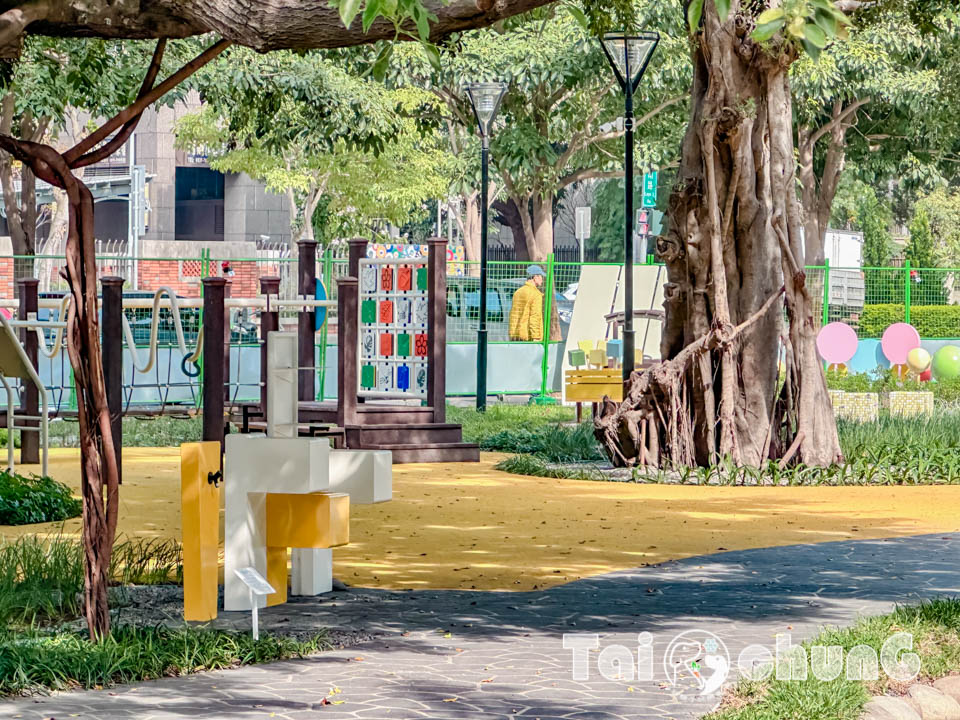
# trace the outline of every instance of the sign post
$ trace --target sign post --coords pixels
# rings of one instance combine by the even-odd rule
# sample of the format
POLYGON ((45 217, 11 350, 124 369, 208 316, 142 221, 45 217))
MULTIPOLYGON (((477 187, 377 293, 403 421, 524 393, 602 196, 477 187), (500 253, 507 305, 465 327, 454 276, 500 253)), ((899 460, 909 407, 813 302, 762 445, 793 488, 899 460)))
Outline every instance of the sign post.
POLYGON ((643 184, 642 201, 641 206, 644 208, 652 208, 656 207, 657 195, 658 175, 657 171, 644 173, 643 180, 643 184))
POLYGON ((252 598, 252 635, 254 640, 259 640, 258 615, 258 609, 261 598, 275 593, 276 591, 258 571, 252 566, 236 569, 235 573, 244 584, 249 588, 252 598))
POLYGON ((581 266, 585 261, 585 243, 591 236, 592 212, 591 206, 585 207, 577 207, 575 213, 575 232, 580 248, 580 258, 581 266))

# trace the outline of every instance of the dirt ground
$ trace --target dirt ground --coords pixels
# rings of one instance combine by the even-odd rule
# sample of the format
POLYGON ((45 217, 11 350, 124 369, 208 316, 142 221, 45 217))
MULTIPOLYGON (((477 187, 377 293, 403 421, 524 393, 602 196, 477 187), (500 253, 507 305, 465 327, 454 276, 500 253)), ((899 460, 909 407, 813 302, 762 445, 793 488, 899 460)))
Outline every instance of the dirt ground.
MULTIPOLYGON (((502 455, 484 452, 480 463, 394 465, 394 500, 381 505, 351 507, 351 545, 334 550, 335 574, 350 585, 391 588, 441 588, 523 590, 547 587, 606 572, 719 551, 836 540, 894 537, 960 530, 960 486, 876 487, 710 487, 572 481, 511 475, 492 468, 502 455)), ((125 450, 119 531, 121 535, 180 538, 179 455, 178 448, 131 448, 125 450)), ((50 475, 76 489, 79 485, 78 450, 51 450, 50 475)), ((1 536, 12 537, 25 533, 57 533, 60 523, 0 528, 1 536)), ((79 534, 77 519, 62 524, 65 533, 79 534)), ((22 466, 21 470, 39 472, 38 466, 22 466)))

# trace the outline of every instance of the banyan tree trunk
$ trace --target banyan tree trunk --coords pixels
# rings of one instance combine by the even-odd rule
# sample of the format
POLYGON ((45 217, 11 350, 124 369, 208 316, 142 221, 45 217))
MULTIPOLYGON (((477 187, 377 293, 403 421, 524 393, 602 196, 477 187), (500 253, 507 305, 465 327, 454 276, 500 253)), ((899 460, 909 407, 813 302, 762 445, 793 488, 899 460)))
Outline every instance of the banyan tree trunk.
POLYGON ((658 252, 667 265, 668 283, 665 287, 665 318, 661 349, 663 362, 648 370, 633 373, 623 404, 606 403, 596 423, 596 433, 615 465, 707 465, 724 456, 740 464, 758 466, 768 458, 822 465, 840 460, 841 452, 825 379, 814 345, 819 325, 813 300, 806 289, 800 228, 803 220, 796 190, 789 68, 796 55, 788 46, 766 50, 751 40, 752 18, 738 13, 739 3, 734 0, 728 19, 722 23, 712 2, 704 3, 702 28, 695 36, 692 114, 683 144, 678 183, 669 202, 670 231, 658 243, 658 252))

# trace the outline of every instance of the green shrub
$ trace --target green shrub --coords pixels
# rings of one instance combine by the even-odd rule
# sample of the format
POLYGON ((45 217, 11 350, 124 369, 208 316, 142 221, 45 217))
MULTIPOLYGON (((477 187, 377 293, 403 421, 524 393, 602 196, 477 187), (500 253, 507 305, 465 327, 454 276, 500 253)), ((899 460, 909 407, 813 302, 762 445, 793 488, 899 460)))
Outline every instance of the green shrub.
MULTIPOLYGON (((910 321, 922 338, 960 338, 960 305, 911 305, 910 321)), ((863 338, 880 338, 888 326, 905 320, 904 306, 900 304, 869 304, 864 306, 859 321, 859 336, 863 338)))
POLYGON ((574 462, 600 460, 605 458, 593 434, 592 423, 584 423, 576 426, 560 426, 544 427, 533 431, 522 429, 503 430, 480 440, 481 449, 532 454, 550 462, 574 462))
POLYGON ((292 657, 301 657, 330 647, 325 635, 316 635, 305 641, 265 633, 256 641, 250 634, 189 627, 175 629, 163 627, 143 628, 122 626, 114 629, 110 636, 97 643, 92 643, 85 633, 28 631, 20 632, 0 631, 0 695, 95 687, 253 664, 271 662, 292 657))
POLYGON ((82 508, 82 502, 72 496, 70 489, 65 485, 49 478, 36 476, 26 477, 4 470, 0 475, 0 525, 20 525, 47 522, 61 521, 80 515, 82 508))
MULTIPOLYGON (((0 542, 0 624, 30 626, 72 619, 80 615, 83 589, 83 553, 80 543, 75 539, 60 535, 48 540, 25 534, 13 541, 0 542)), ((113 585, 148 584, 179 582, 182 578, 182 552, 179 544, 171 540, 147 539, 121 539, 115 543, 111 559, 110 578, 113 585)))

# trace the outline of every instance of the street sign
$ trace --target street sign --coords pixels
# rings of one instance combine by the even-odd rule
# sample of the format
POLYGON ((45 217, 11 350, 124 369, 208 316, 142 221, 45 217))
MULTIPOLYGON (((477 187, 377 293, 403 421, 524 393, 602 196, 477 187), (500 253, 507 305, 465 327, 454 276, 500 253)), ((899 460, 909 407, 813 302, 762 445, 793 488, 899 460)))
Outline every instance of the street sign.
POLYGON ((656 206, 657 196, 657 191, 658 175, 657 171, 644 173, 643 182, 642 207, 647 208, 652 208, 656 206))
POLYGON ((575 211, 575 230, 576 238, 581 241, 590 239, 591 235, 591 224, 592 216, 591 207, 577 207, 575 211))

